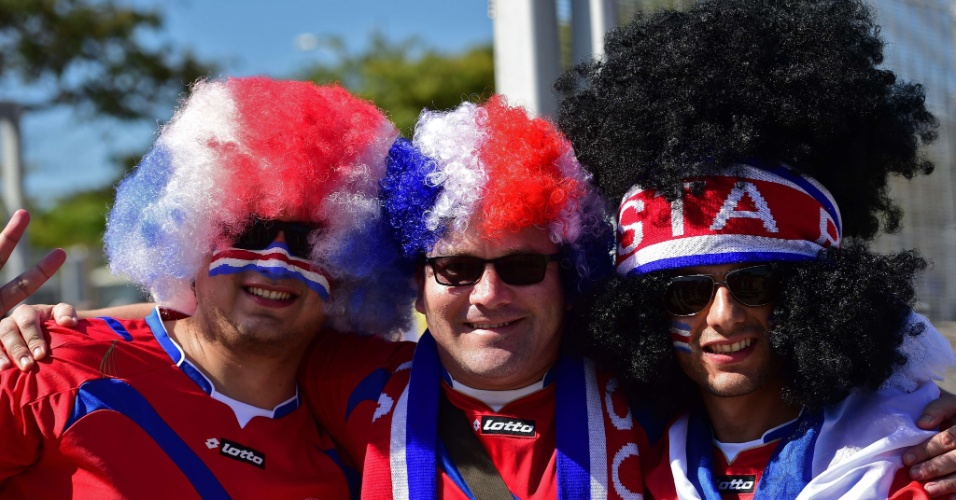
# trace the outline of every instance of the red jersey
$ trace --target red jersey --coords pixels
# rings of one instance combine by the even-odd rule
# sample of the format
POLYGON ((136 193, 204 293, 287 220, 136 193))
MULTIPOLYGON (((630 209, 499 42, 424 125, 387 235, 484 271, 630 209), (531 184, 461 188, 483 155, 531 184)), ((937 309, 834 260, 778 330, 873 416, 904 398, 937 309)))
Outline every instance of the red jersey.
POLYGON ((675 421, 652 453, 646 455, 645 474, 647 490, 656 499, 691 499, 708 497, 707 491, 726 500, 748 500, 754 498, 864 498, 929 499, 919 482, 909 480, 901 459, 904 449, 921 442, 934 433, 918 429, 915 424, 920 409, 938 396, 938 388, 928 382, 911 393, 895 388, 884 388, 878 391, 855 391, 842 402, 827 407, 818 415, 804 411, 800 418, 770 430, 731 460, 715 445, 707 418, 701 413, 682 416, 675 421))
POLYGON ((0 398, 3 402, 0 436, 0 496, 7 498, 302 498, 348 498, 351 492, 331 440, 318 429, 313 419, 297 397, 273 409, 271 417, 255 416, 242 426, 231 406, 214 398, 212 383, 184 357, 181 349, 166 334, 158 310, 145 320, 94 319, 81 321, 75 330, 47 324, 52 355, 31 372, 8 370, 0 373, 0 398))
MULTIPOLYGON (((364 461, 363 498, 390 498, 396 494, 393 485, 396 473, 390 465, 404 456, 405 450, 396 448, 393 437, 412 372, 416 344, 387 342, 379 339, 329 333, 322 336, 306 365, 306 400, 323 425, 335 437, 341 448, 356 459, 364 461)), ((547 377, 544 388, 509 403, 496 412, 482 402, 452 389, 446 376, 440 387, 451 403, 462 411, 511 492, 520 499, 558 499, 557 391, 560 385, 547 377)), ((587 472, 596 477, 592 490, 605 491, 609 498, 633 498, 643 492, 639 453, 648 447, 641 428, 632 417, 626 400, 613 378, 603 372, 594 370, 595 415, 605 443, 587 472)), ((471 498, 469 489, 442 447, 437 447, 437 495, 441 498, 471 498)), ((586 447, 590 440, 588 428, 577 428, 571 438, 586 447)))

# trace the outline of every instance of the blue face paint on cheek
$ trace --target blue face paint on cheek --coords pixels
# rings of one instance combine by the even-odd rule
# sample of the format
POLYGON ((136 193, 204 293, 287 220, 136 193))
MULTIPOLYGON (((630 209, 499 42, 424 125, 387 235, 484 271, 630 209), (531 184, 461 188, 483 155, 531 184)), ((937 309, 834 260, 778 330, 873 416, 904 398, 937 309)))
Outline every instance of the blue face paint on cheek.
POLYGON ((236 274, 248 271, 255 271, 273 280, 288 279, 294 279, 302 282, 321 297, 325 301, 329 301, 330 287, 328 277, 317 267, 309 261, 290 255, 287 246, 280 242, 275 242, 264 250, 248 250, 233 248, 228 248, 214 252, 210 262, 209 271, 209 276, 236 274))

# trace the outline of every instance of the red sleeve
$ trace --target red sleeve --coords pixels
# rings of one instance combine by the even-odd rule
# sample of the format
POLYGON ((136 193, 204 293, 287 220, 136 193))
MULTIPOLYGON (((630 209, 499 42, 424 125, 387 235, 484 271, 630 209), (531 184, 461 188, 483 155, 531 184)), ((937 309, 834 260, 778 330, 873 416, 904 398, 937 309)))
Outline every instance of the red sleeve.
POLYGON ((332 436, 340 450, 345 453, 351 464, 360 470, 363 465, 371 421, 384 385, 395 369, 412 358, 415 344, 411 342, 393 342, 379 338, 326 331, 321 333, 306 355, 300 381, 306 403, 323 428, 332 436))
POLYGON ((38 460, 42 441, 38 425, 38 416, 33 414, 27 396, 31 392, 35 392, 35 378, 29 373, 22 373, 16 369, 4 371, 0 376, 0 443, 4 443, 0 448, 0 486, 8 478, 24 470, 38 460))
POLYGON ((907 468, 904 467, 898 470, 894 478, 890 491, 889 500, 929 500, 930 496, 926 493, 921 484, 917 481, 909 479, 907 468))
MULTIPOLYGON (((52 354, 28 372, 12 369, 0 372, 0 484, 10 477, 23 471, 40 460, 44 442, 58 439, 72 409, 73 391, 89 374, 87 367, 93 360, 88 352, 71 349, 71 344, 78 341, 84 343, 90 339, 85 331, 68 329, 51 322, 44 325, 44 332, 51 346, 52 354)), ((91 326, 84 320, 77 328, 89 329, 94 334, 98 332, 97 325, 91 326)))

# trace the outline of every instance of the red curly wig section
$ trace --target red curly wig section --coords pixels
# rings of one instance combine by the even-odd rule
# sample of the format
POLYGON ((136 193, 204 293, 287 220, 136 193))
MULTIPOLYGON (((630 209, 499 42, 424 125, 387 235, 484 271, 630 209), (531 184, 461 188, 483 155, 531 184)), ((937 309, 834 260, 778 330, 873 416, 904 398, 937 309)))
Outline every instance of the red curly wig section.
POLYGON ((487 135, 480 147, 479 156, 489 178, 482 194, 480 232, 492 237, 500 236, 504 231, 517 231, 530 226, 546 227, 558 218, 563 210, 575 207, 577 202, 585 193, 580 180, 562 171, 561 162, 572 162, 571 145, 553 124, 544 119, 529 117, 523 109, 509 106, 503 96, 494 96, 483 106, 485 123, 480 123, 487 135))
POLYGON ((331 215, 322 213, 321 204, 351 176, 362 173, 357 170, 368 168, 362 162, 362 156, 378 139, 386 118, 373 104, 353 96, 339 86, 318 86, 309 82, 281 82, 265 78, 256 77, 227 80, 237 107, 238 135, 237 142, 219 146, 223 156, 223 163, 233 170, 232 192, 227 200, 229 213, 251 213, 261 218, 283 217, 304 221, 319 221, 331 215))

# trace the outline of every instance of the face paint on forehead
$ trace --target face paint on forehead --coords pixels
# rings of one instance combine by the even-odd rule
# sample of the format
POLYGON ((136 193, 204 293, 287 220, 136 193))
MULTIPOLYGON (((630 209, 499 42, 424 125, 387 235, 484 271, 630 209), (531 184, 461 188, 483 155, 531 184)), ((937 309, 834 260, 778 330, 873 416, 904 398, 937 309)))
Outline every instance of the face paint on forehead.
POLYGON ((271 279, 297 279, 314 291, 325 301, 329 300, 330 288, 329 279, 324 271, 307 260, 292 256, 284 242, 274 242, 263 250, 247 250, 230 247, 214 251, 209 267, 209 276, 236 274, 246 271, 255 271, 271 279))

